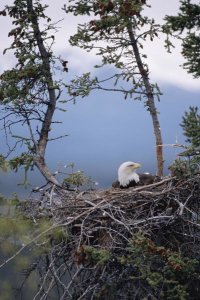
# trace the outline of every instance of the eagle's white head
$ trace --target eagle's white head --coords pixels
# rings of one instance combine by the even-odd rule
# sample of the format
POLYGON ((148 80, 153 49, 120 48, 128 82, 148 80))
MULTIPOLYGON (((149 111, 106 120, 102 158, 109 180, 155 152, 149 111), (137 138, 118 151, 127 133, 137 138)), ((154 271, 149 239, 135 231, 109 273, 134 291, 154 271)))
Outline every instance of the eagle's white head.
POLYGON ((118 170, 118 180, 121 186, 126 187, 133 179, 137 184, 139 181, 139 175, 134 171, 137 169, 141 167, 142 166, 138 163, 133 162, 129 161, 121 164, 118 170))

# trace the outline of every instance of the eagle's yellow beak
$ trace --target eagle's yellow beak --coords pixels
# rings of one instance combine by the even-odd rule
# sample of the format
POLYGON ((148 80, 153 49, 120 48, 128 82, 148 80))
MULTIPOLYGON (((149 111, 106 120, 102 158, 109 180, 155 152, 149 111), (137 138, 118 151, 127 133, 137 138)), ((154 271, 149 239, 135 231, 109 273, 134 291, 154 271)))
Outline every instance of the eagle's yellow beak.
POLYGON ((132 169, 137 169, 141 167, 142 166, 138 163, 133 163, 131 166, 132 169))

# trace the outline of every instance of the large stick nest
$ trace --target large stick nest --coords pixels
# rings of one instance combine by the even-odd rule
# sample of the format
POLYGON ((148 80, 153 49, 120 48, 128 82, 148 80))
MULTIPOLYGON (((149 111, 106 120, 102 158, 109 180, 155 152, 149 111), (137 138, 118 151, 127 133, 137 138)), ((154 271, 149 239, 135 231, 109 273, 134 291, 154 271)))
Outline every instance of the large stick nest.
MULTIPOLYGON (((132 238, 139 233, 144 234, 154 244, 169 250, 180 252, 182 256, 193 258, 200 258, 200 226, 199 222, 200 216, 200 176, 196 175, 191 178, 180 180, 173 178, 166 178, 160 182, 148 186, 133 188, 125 190, 113 189, 98 191, 69 192, 58 189, 55 186, 45 190, 37 200, 30 201, 21 207, 27 217, 36 219, 45 215, 51 217, 54 227, 61 227, 67 238, 54 247, 51 252, 52 258, 51 262, 53 266, 56 257, 65 261, 62 272, 71 276, 69 284, 64 284, 60 275, 59 279, 63 290, 62 299, 95 299, 96 292, 100 290, 101 280, 110 278, 114 281, 119 280, 121 267, 116 270, 116 256, 126 255, 126 250, 132 238), (105 253, 110 253, 109 260, 102 258, 105 253), (108 252, 92 253, 91 249, 108 252), (97 255, 102 256, 98 262, 97 255)), ((127 292, 123 290, 124 296, 116 294, 118 298, 106 298, 105 294, 99 299, 132 299, 127 292)), ((134 299, 140 299, 145 295, 146 285, 138 295, 134 299)), ((130 266, 125 268, 126 275, 130 266)), ((47 283, 43 282, 43 288, 47 283)))

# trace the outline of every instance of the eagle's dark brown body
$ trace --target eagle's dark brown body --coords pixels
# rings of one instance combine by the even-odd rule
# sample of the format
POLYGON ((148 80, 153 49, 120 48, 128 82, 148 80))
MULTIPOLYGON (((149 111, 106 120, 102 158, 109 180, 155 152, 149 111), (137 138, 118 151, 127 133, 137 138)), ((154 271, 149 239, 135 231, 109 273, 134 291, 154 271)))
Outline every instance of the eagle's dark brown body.
POLYGON ((134 180, 130 181, 128 185, 124 186, 120 185, 120 182, 118 180, 112 183, 112 187, 115 188, 127 189, 128 188, 138 186, 148 185, 153 183, 156 182, 160 181, 160 178, 158 176, 154 176, 150 174, 138 174, 139 176, 139 181, 137 184, 134 180))

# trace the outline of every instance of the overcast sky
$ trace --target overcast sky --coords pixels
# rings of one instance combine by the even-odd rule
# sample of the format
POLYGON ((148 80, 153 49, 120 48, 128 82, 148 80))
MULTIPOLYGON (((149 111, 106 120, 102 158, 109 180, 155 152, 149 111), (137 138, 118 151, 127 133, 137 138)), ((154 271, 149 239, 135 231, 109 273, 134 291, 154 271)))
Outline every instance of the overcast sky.
MULTIPOLYGON (((67 114, 57 115, 59 119, 63 119, 63 125, 57 129, 59 133, 66 133, 70 136, 60 144, 56 142, 49 147, 47 159, 51 162, 52 167, 56 169, 58 165, 74 162, 77 166, 95 179, 100 182, 100 186, 109 186, 115 178, 118 165, 125 160, 140 161, 143 166, 143 171, 150 169, 155 173, 155 151, 151 120, 142 103, 133 103, 133 101, 124 101, 121 95, 96 93, 84 100, 78 101, 76 105, 69 105, 67 114)), ((165 143, 174 143, 177 139, 184 141, 179 125, 184 112, 191 105, 199 105, 200 83, 179 66, 184 62, 180 52, 180 46, 176 40, 176 47, 171 54, 166 53, 163 44, 163 37, 160 38, 146 44, 145 50, 148 55, 148 62, 152 81, 156 81, 164 93, 160 103, 158 103, 159 115, 165 143)), ((59 30, 56 36, 55 50, 57 54, 61 53, 69 62, 70 74, 80 74, 91 70, 97 59, 95 55, 69 46, 68 37, 75 32, 77 23, 81 23, 84 19, 66 15, 61 9, 66 1, 60 0, 50 0, 45 2, 49 5, 48 12, 52 19, 56 21, 63 19, 59 24, 59 30)), ((158 22, 162 22, 164 16, 177 14, 179 4, 179 0, 148 0, 152 8, 146 9, 146 13, 158 22)), ((2 54, 3 50, 10 45, 12 39, 7 37, 11 22, 5 17, 0 17, 1 38, 0 51, 0 72, 14 65, 12 53, 2 54)), ((9 182, 12 175, 0 176, 0 186, 2 190, 8 189, 14 191, 14 187, 9 182)), ((165 152, 167 165, 175 158, 176 150, 166 147, 165 152)), ((0 0, 0 10, 2 10, 5 4, 11 4, 12 0, 0 0)), ((198 3, 200 1, 192 1, 198 3)))

